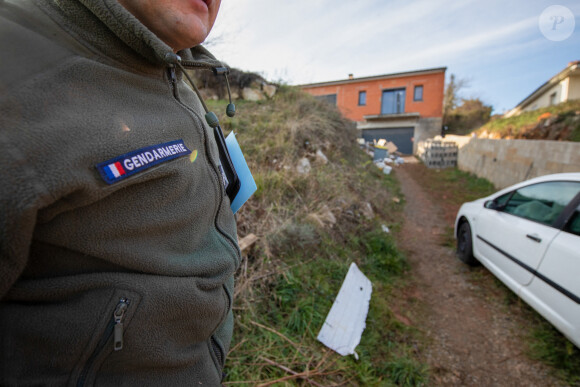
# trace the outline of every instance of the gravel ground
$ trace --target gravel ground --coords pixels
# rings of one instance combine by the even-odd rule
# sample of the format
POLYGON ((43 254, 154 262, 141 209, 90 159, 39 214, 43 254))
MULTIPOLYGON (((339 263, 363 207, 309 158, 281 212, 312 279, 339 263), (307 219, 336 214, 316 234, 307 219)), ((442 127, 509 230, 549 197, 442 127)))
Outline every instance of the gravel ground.
POLYGON ((404 225, 397 236, 400 248, 406 253, 412 268, 411 285, 404 291, 394 313, 402 322, 415 326, 425 333, 426 341, 422 349, 422 356, 431 369, 431 385, 454 386, 562 386, 550 373, 548 367, 525 356, 526 346, 520 327, 526 324, 525 318, 514 308, 510 309, 504 301, 505 292, 496 285, 492 276, 483 268, 471 269, 460 262, 455 256, 454 249, 442 245, 445 228, 451 225, 448 219, 453 219, 455 214, 447 213, 454 210, 440 205, 421 187, 421 164, 405 164, 395 169, 394 173, 399 181, 406 200, 404 225))

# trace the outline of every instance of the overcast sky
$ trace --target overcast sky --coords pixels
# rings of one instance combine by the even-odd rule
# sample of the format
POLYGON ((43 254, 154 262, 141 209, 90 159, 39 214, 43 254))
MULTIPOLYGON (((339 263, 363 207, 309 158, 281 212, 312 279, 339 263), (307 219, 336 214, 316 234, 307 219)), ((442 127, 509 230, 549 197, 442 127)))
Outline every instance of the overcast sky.
POLYGON ((462 97, 477 97, 494 107, 494 113, 501 113, 513 107, 538 87, 567 66, 568 62, 580 59, 580 0, 547 1, 536 0, 252 0, 222 0, 220 15, 209 38, 211 51, 221 60, 236 68, 261 73, 269 80, 285 82, 292 85, 344 79, 351 73, 359 77, 447 66, 447 79, 450 74, 469 81, 469 87, 462 91, 462 97), (569 15, 560 8, 550 13, 542 13, 553 4, 568 8, 569 15))

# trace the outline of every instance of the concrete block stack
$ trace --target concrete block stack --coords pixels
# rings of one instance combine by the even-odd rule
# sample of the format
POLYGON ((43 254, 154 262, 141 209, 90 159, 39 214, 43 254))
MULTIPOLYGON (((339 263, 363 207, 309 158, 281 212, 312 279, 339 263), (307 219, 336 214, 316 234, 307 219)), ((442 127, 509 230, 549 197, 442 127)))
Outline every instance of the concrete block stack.
POLYGON ((431 139, 418 144, 418 155, 427 167, 432 168, 444 168, 457 166, 458 148, 457 143, 450 141, 444 141, 431 139))

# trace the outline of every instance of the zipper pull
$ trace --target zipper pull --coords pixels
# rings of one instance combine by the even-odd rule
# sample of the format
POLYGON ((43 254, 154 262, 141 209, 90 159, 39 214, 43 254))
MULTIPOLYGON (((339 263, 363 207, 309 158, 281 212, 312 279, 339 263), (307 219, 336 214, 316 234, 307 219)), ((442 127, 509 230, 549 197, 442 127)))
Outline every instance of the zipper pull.
POLYGON ((173 66, 171 67, 169 67, 168 72, 169 79, 173 90, 176 90, 177 84, 177 80, 175 67, 173 66))
POLYGON ((117 351, 121 350, 123 347, 123 323, 122 321, 124 317, 130 302, 127 298, 121 298, 113 314, 114 324, 114 350, 117 351))
POLYGON ((170 67, 169 70, 169 77, 172 84, 175 84, 177 79, 176 76, 176 74, 175 67, 170 67))

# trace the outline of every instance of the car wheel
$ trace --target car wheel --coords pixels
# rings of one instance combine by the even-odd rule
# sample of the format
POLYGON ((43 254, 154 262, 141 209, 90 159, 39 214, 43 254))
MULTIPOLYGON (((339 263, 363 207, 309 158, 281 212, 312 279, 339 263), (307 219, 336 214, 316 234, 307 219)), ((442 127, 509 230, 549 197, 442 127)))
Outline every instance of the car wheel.
POLYGON ((465 263, 472 266, 476 266, 478 263, 477 259, 473 256, 473 252, 472 237, 471 228, 468 222, 466 221, 460 225, 458 232, 457 239, 457 254, 460 260, 465 263))

